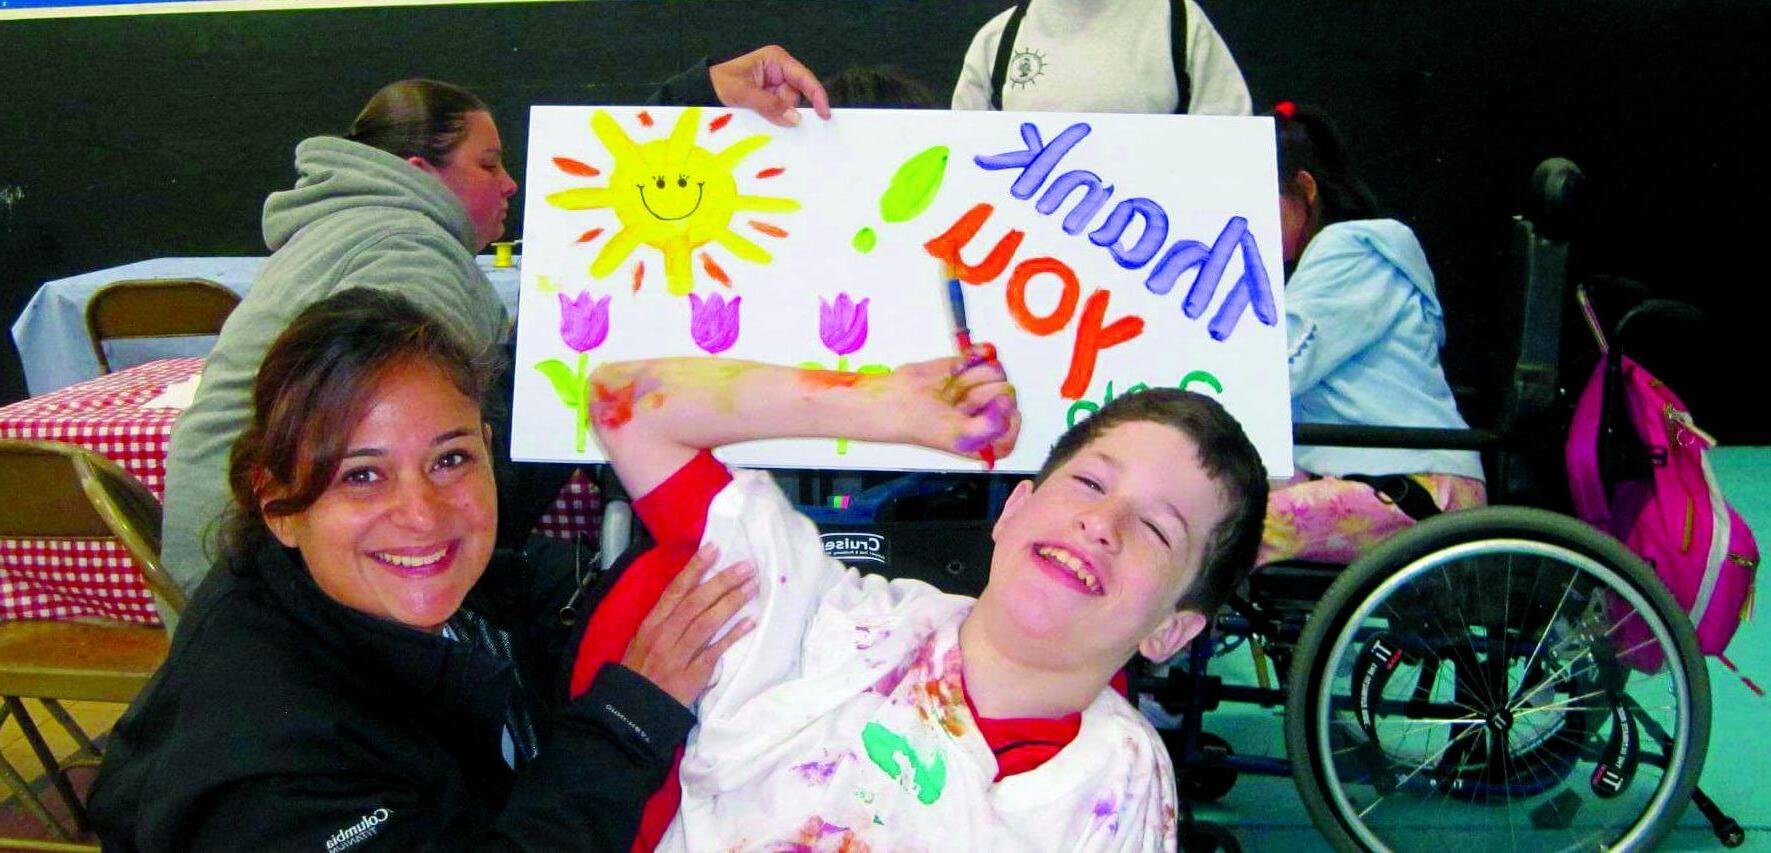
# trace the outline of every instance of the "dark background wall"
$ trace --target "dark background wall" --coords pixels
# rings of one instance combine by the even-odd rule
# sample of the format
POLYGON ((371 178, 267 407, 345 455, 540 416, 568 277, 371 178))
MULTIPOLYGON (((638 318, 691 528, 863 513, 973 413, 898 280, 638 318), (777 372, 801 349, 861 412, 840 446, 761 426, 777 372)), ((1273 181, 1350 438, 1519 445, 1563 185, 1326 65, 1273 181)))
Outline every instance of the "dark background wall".
MULTIPOLYGON (((1432 258, 1450 317, 1446 362, 1454 381, 1480 384, 1494 367, 1509 217, 1523 209, 1530 169, 1546 155, 1570 156, 1586 170, 1593 212, 1575 258, 1583 272, 1628 275, 1709 311, 1703 329, 1667 328, 1643 344, 1649 360, 1725 442, 1771 444, 1771 425, 1756 413, 1766 331, 1758 265, 1748 262, 1764 230, 1764 157, 1754 134, 1770 83, 1771 6, 1757 0, 1494 0, 1473 4, 1418 3, 1412 0, 1201 0, 1240 62, 1260 109, 1283 98, 1322 105, 1337 118, 1362 169, 1391 213, 1416 227, 1432 258)), ((257 219, 263 196, 292 182, 292 145, 308 135, 339 132, 376 87, 403 76, 429 76, 464 84, 493 105, 519 182, 528 104, 635 102, 700 57, 777 41, 824 73, 855 64, 894 62, 947 92, 973 31, 1007 0, 681 0, 585 0, 567 2, 33 20, 0 22, 6 86, 0 97, 0 319, 9 324, 44 280, 152 257, 263 253, 257 219)), ((0 353, 0 403, 24 396, 22 375, 8 335, 0 353)))

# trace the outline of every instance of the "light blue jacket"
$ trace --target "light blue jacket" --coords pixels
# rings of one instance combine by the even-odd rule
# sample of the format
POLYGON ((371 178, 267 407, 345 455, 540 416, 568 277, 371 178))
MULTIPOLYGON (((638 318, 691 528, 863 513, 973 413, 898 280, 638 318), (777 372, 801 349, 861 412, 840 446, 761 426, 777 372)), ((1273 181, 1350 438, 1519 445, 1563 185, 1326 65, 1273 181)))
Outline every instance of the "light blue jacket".
MULTIPOLYGON (((1339 222, 1320 230, 1307 246, 1285 290, 1293 419, 1300 423, 1443 428, 1465 428, 1439 361, 1444 338, 1443 316, 1430 267, 1415 234, 1403 223, 1388 219, 1339 222)), ((1473 451, 1368 449, 1298 446, 1295 457, 1297 468, 1321 475, 1435 473, 1482 478, 1479 457, 1473 451)))

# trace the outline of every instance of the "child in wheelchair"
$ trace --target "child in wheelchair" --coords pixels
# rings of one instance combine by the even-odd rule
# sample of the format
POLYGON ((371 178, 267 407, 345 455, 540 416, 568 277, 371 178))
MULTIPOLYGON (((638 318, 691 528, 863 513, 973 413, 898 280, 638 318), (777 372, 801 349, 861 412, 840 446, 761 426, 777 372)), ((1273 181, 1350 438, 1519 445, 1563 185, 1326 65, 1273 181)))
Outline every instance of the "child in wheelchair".
MULTIPOLYGON (((1298 423, 1466 429, 1439 362, 1445 329, 1431 269, 1414 233, 1399 221, 1378 218, 1374 196, 1352 170, 1339 136, 1323 113, 1286 102, 1274 108, 1280 171, 1283 254, 1288 270, 1285 294, 1293 421, 1298 423)), ((1482 466, 1475 451, 1378 449, 1298 446, 1295 457, 1298 474, 1271 493, 1257 565, 1290 560, 1346 564, 1375 543, 1433 513, 1485 504, 1482 466)))
POLYGON ((1135 652, 1165 659, 1193 638, 1252 563, 1266 488, 1265 471, 1242 429, 1210 398, 1166 388, 1120 397, 1061 438, 1036 479, 1018 484, 994 527, 990 579, 980 598, 945 594, 922 582, 862 575, 825 556, 816 530, 764 473, 726 470, 708 450, 761 437, 839 437, 911 443, 972 457, 986 446, 1006 455, 1019 432, 1012 390, 996 363, 938 359, 874 377, 725 361, 669 359, 604 366, 591 380, 601 404, 593 414, 600 440, 658 545, 628 565, 592 617, 574 674, 575 687, 626 643, 598 620, 625 595, 656 596, 690 553, 705 544, 719 548, 721 561, 753 561, 759 592, 743 612, 755 627, 724 655, 711 687, 693 704, 699 721, 680 766, 680 787, 669 781, 647 817, 663 849, 761 848, 784 844, 846 849, 923 847, 935 839, 951 849, 1092 850, 1174 849, 1178 802, 1168 753, 1149 723, 1107 684, 1135 652))

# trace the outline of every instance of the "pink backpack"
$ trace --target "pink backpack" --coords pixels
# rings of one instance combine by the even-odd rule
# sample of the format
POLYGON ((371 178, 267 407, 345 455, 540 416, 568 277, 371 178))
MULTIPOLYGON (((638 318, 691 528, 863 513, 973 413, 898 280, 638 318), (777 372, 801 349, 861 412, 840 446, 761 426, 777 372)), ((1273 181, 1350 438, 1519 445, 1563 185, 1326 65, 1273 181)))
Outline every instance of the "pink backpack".
MULTIPOLYGON (((1634 361, 1610 350, 1584 291, 1576 294, 1603 354, 1579 398, 1564 450, 1574 508, 1580 518, 1617 538, 1652 567, 1690 617, 1704 655, 1720 655, 1749 611, 1759 551, 1751 530, 1725 500, 1706 454, 1716 442, 1695 426, 1686 407, 1673 392, 1634 361), (1619 440, 1639 442, 1649 464, 1645 477, 1617 481, 1608 496, 1601 469, 1601 435, 1608 417, 1619 440), (1617 371, 1607 388, 1607 371, 1617 371)), ((1660 655, 1639 620, 1623 625, 1617 644, 1624 661, 1645 671, 1659 668, 1660 655)))

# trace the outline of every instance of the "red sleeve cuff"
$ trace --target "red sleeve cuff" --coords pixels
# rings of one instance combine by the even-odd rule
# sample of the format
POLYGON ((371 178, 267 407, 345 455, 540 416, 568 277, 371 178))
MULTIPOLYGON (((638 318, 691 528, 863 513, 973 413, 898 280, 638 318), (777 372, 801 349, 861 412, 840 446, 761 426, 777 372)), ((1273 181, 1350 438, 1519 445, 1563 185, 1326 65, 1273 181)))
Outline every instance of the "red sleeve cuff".
POLYGON ((704 532, 707 510, 712 500, 732 479, 728 470, 707 450, 702 450, 662 483, 634 502, 634 509, 659 545, 698 544, 704 532))

